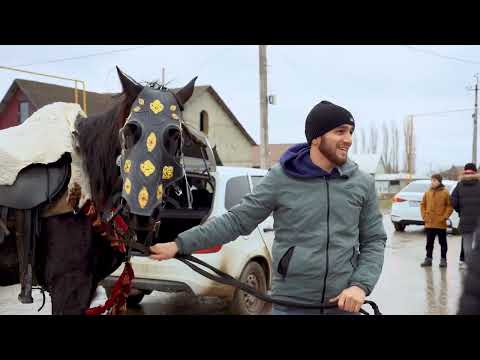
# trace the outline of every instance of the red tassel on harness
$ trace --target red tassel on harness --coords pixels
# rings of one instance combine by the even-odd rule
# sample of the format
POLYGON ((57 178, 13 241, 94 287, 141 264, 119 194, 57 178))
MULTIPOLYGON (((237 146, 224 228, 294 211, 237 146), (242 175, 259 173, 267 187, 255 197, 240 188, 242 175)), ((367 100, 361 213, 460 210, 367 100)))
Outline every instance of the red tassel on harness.
POLYGON ((124 270, 116 282, 111 292, 111 296, 107 300, 104 305, 102 305, 92 308, 87 309, 85 313, 87 315, 98 315, 102 314, 111 309, 112 309, 112 314, 115 315, 121 312, 125 312, 126 300, 131 290, 131 286, 134 275, 133 268, 128 260, 125 264, 124 270))
MULTIPOLYGON (((110 314, 115 315, 126 311, 126 300, 130 292, 132 281, 134 277, 133 269, 129 261, 126 261, 124 269, 111 291, 111 295, 103 305, 87 309, 85 315, 100 315, 110 310, 110 314)), ((113 218, 113 226, 107 223, 103 222, 101 218, 98 214, 93 203, 88 201, 82 209, 92 222, 92 226, 95 231, 100 234, 110 242, 112 246, 122 253, 126 252, 125 242, 120 238, 126 236, 128 232, 128 226, 125 222, 122 217, 118 215, 113 218)), ((111 211, 115 211, 114 207, 111 211)))

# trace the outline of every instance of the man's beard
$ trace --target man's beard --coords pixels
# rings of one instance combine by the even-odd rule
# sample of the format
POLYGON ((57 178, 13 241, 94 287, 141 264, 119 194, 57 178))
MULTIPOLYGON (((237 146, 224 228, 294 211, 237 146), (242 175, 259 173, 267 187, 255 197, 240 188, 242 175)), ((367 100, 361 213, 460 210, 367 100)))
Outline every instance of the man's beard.
POLYGON ((319 146, 318 148, 319 150, 329 161, 338 166, 341 166, 345 164, 347 160, 347 156, 345 159, 340 157, 336 155, 337 148, 336 144, 331 144, 331 145, 323 141, 321 141, 319 146))

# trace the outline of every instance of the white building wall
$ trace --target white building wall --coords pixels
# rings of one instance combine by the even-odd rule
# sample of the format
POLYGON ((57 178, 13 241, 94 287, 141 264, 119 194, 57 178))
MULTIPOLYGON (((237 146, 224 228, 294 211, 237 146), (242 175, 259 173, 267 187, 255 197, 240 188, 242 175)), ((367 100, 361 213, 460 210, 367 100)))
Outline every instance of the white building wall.
POLYGON ((191 125, 200 131, 200 113, 205 110, 208 115, 208 139, 212 146, 216 146, 219 156, 225 166, 235 166, 252 167, 252 146, 245 136, 233 122, 229 116, 208 91, 204 91, 198 96, 193 97, 191 101, 186 104, 184 114, 184 119, 191 125))

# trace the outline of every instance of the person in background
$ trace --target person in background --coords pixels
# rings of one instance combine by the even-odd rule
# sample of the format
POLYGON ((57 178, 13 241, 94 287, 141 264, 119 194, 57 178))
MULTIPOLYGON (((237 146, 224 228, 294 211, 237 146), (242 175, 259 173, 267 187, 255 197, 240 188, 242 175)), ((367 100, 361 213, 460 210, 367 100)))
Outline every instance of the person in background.
POLYGON ((431 178, 431 187, 424 195, 421 204, 421 214, 425 224, 426 236, 426 257, 420 266, 425 267, 432 266, 432 261, 435 237, 438 237, 441 249, 440 267, 447 267, 447 252, 448 248, 447 243, 447 220, 450 216, 453 210, 450 200, 450 196, 448 191, 442 183, 442 178, 440 174, 434 174, 431 178))
MULTIPOLYGON (((465 276, 462 294, 459 303, 458 315, 480 315, 480 246, 475 246, 469 253, 468 257, 466 258, 468 270, 465 276)), ((477 245, 480 240, 480 222, 477 216, 477 225, 476 230, 471 234, 477 245)))
POLYGON ((461 249, 459 261, 459 268, 463 269, 467 266, 465 264, 464 247, 464 243, 463 238, 462 236, 461 243, 461 249))
POLYGON ((467 163, 464 167, 463 175, 460 176, 460 180, 452 193, 451 200, 454 210, 458 213, 460 218, 459 229, 463 240, 462 245, 464 252, 464 257, 468 265, 468 258, 474 246, 479 246, 478 242, 475 244, 473 234, 476 228, 479 214, 480 214, 480 175, 477 171, 477 167, 472 163, 467 163))

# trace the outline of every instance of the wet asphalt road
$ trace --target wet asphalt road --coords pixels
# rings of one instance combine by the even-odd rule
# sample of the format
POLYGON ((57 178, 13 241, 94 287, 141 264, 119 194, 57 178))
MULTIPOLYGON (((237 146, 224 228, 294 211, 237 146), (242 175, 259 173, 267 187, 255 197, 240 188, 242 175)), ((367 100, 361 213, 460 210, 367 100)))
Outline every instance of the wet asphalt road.
MULTIPOLYGON (((395 232, 388 215, 384 215, 384 221, 388 236, 383 272, 376 287, 369 298, 378 304, 383 314, 407 315, 436 314, 456 314, 458 300, 462 290, 462 281, 464 270, 459 269, 459 260, 461 237, 448 234, 448 265, 446 269, 438 267, 440 255, 440 249, 437 239, 435 244, 434 255, 434 263, 432 268, 421 268, 420 264, 425 256, 425 235, 422 227, 418 226, 407 227, 404 233, 395 232)), ((192 297, 185 294, 170 294, 155 292, 145 297, 138 308, 130 308, 128 313, 132 315, 164 315, 197 314, 222 315, 228 313, 226 303, 220 299, 209 297, 192 297)), ((0 315, 16 314, 47 315, 51 314, 51 306, 48 294, 46 294, 46 303, 41 312, 36 312, 42 302, 42 296, 38 291, 34 291, 34 304, 20 304, 17 300, 19 285, 5 287, 0 287, 0 315)), ((99 293, 93 305, 99 305, 105 301, 106 297, 103 289, 99 289, 99 293)), ((366 305, 365 310, 371 312, 371 308, 366 305)))

